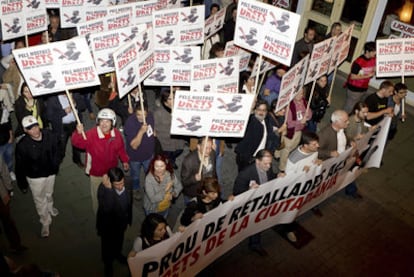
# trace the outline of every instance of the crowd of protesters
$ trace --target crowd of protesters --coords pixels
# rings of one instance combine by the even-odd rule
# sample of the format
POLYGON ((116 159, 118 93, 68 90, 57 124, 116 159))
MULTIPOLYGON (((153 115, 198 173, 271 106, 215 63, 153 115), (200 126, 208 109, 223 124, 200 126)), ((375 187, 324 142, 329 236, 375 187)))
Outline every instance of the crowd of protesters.
MULTIPOLYGON (((198 138, 180 165, 177 161, 191 138, 170 135, 174 88, 161 88, 154 110, 150 109, 145 96, 143 104, 134 96, 134 105, 130 106, 123 100, 113 98, 108 92, 117 86, 105 76, 101 76, 104 84, 97 88, 89 88, 71 92, 76 107, 69 105, 69 95, 62 93, 34 98, 18 71, 12 56, 6 54, 2 59, 4 72, 1 77, 0 171, 0 215, 12 252, 25 252, 10 212, 12 182, 16 182, 21 191, 25 194, 30 188, 41 225, 40 234, 43 239, 49 237, 51 220, 60 213, 54 206, 53 197, 55 178, 66 152, 69 139, 72 147, 72 161, 89 176, 92 208, 96 218, 96 228, 102 244, 102 256, 106 276, 112 276, 114 259, 126 265, 126 258, 121 252, 125 229, 132 224, 132 202, 140 201, 145 212, 141 232, 131 247, 129 257, 171 236, 172 232, 167 223, 170 207, 182 192, 185 208, 177 221, 180 231, 223 202, 220 184, 223 145, 210 138, 198 138), (75 113, 80 115, 86 111, 91 119, 96 121, 96 126, 86 131, 83 124, 76 121, 75 113), (124 175, 129 170, 132 181, 131 187, 125 183, 124 175), (140 177, 142 170, 146 176, 144 180, 140 177)), ((407 92, 406 85, 384 81, 377 92, 367 96, 368 81, 376 72, 363 69, 375 65, 375 43, 369 41, 364 48, 364 54, 354 62, 347 83, 347 98, 343 110, 335 110, 330 116, 331 123, 321 130, 318 124, 324 118, 331 101, 328 91, 330 81, 328 76, 319 77, 311 100, 308 87, 303 87, 287 107, 279 111, 275 110, 282 76, 290 68, 280 64, 268 74, 262 88, 254 89, 254 82, 248 70, 240 73, 241 85, 239 93, 253 93, 257 95, 243 138, 231 140, 235 147, 238 174, 234 182, 233 195, 237 195, 271 180, 291 174, 298 174, 320 164, 321 160, 336 157, 348 147, 354 147, 354 143, 386 116, 393 117, 389 139, 395 137, 398 121, 405 118, 400 105, 407 92)), ((204 58, 222 57, 225 43, 233 39, 236 17, 237 0, 228 7, 224 30, 204 43, 202 51, 204 58)), ((310 27, 305 30, 304 37, 295 44, 294 64, 312 50, 316 31, 310 27)), ((75 33, 59 28, 59 16, 50 14, 49 42, 70 38, 75 33)), ((268 252, 262 247, 260 233, 249 237, 249 249, 265 257, 268 252)), ((346 194, 360 200, 361 196, 354 181, 345 188, 346 194)), ((291 242, 298 241, 293 225, 285 225, 286 235, 291 242)), ((331 36, 339 35, 341 25, 335 22, 331 36)), ((21 40, 15 40, 13 48, 26 47, 21 40)), ((214 2, 209 10, 212 14, 221 8, 214 2)))

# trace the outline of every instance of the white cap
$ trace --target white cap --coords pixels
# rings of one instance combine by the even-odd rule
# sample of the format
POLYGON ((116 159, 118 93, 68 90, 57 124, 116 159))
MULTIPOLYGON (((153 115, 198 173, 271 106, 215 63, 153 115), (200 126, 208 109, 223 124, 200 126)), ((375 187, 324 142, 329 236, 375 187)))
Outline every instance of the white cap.
POLYGON ((37 120, 34 116, 30 115, 26 116, 22 119, 22 124, 23 128, 28 129, 29 129, 36 125, 40 125, 39 124, 37 120))

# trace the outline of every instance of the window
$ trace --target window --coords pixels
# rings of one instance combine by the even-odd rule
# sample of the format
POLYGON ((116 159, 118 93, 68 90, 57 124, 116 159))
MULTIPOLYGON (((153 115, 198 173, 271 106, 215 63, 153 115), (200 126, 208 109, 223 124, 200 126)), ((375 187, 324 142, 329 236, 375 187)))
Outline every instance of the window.
POLYGON ((312 10, 327 16, 330 17, 332 12, 333 6, 333 0, 314 0, 312 6, 312 10))

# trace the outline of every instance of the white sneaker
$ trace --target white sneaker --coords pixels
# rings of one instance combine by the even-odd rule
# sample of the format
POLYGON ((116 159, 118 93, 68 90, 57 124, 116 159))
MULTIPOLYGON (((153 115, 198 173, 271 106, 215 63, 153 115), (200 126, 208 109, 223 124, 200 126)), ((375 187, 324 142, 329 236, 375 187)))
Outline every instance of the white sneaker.
POLYGON ((288 232, 287 235, 288 240, 292 242, 297 242, 297 238, 294 232, 288 232))
POLYGON ((16 181, 16 176, 14 172, 12 171, 8 174, 10 174, 10 177, 12 181, 16 181))
POLYGON ((49 237, 49 225, 42 225, 41 232, 41 236, 42 238, 46 238, 49 237))
POLYGON ((58 209, 57 209, 53 207, 51 211, 48 212, 52 215, 50 216, 57 216, 59 213, 58 209))

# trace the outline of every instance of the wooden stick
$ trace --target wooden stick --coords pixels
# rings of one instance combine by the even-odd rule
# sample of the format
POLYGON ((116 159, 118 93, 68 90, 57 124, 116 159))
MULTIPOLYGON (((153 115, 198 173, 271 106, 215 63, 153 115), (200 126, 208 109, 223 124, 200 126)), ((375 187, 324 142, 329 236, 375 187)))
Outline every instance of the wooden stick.
MULTIPOLYGON (((78 114, 73 101, 72 96, 66 88, 66 94, 70 105, 73 113, 77 122, 78 125, 82 124, 79 118, 78 114)), ((84 131, 82 131, 82 136, 85 140, 87 139, 84 131)))
POLYGON ((259 83, 258 89, 260 90, 260 88, 261 88, 263 83, 268 71, 265 71, 262 75, 262 76, 259 83))
MULTIPOLYGON (((402 118, 402 122, 405 122, 405 97, 401 100, 402 118)), ((403 70, 402 79, 402 83, 405 84, 405 79, 404 72, 403 70)), ((404 62, 403 64, 403 68, 405 68, 404 62)))
POLYGON ((260 68, 262 63, 262 57, 263 59, 262 53, 259 57, 258 70, 255 80, 254 90, 256 95, 257 96, 259 92, 258 89, 258 84, 260 72, 260 68))
MULTIPOLYGON (((143 114, 144 116, 145 114, 144 105, 143 100, 144 102, 141 86, 140 82, 138 85, 139 91, 140 104, 141 110, 143 114)), ((143 116, 143 123, 145 126, 146 122, 146 118, 147 117, 143 116)))
MULTIPOLYGON (((328 99, 330 99, 333 91, 333 88, 337 72, 337 67, 335 67, 333 74, 332 83, 331 81, 329 93, 328 95, 328 99)), ((332 99, 331 100, 332 102, 332 99)))
POLYGON ((204 142, 204 146, 202 150, 201 160, 202 159, 200 162, 200 166, 199 169, 198 174, 201 174, 203 165, 204 154, 205 154, 207 144, 208 140, 208 136, 206 136, 204 142))
POLYGON ((314 80, 312 85, 311 92, 311 93, 308 100, 306 111, 305 110, 305 114, 304 116, 306 117, 309 111, 311 102, 313 97, 315 87, 316 81, 317 80, 314 80))

